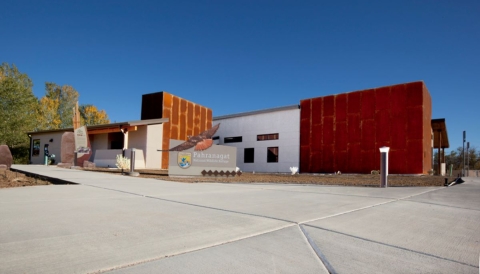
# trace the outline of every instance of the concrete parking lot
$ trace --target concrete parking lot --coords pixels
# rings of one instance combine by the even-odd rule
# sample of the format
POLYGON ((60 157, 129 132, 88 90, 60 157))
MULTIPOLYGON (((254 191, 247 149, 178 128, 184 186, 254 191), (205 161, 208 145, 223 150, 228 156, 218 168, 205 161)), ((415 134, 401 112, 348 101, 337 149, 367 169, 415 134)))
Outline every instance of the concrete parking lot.
POLYGON ((0 273, 281 273, 479 273, 480 235, 480 178, 464 178, 465 183, 449 187, 411 187, 383 188, 280 184, 228 184, 212 183, 190 184, 58 168, 53 166, 15 165, 15 169, 72 182, 78 185, 56 185, 0 189, 0 273))

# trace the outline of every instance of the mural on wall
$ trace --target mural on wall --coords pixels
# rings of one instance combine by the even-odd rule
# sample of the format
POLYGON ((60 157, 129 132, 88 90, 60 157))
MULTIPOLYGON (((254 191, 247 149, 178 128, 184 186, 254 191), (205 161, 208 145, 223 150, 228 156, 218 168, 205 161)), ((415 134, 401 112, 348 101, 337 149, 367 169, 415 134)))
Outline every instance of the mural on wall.
POLYGON ((213 142, 212 138, 218 129, 220 124, 195 136, 189 137, 187 141, 183 142, 179 140, 170 140, 171 147, 170 151, 169 168, 169 175, 186 175, 190 176, 221 175, 233 176, 237 175, 236 170, 236 147, 217 145, 213 146, 213 142))
POLYGON ((213 143, 212 137, 216 132, 221 124, 217 124, 217 125, 203 132, 198 135, 189 137, 188 140, 183 143, 168 150, 169 151, 181 151, 194 147, 195 152, 196 151, 202 151, 207 149, 211 147, 213 143))

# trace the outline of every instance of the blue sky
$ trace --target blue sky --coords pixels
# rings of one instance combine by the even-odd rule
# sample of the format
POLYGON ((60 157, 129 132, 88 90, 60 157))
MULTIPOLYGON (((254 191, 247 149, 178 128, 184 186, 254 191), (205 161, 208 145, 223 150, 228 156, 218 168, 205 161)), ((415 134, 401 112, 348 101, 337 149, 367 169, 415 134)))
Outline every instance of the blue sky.
POLYGON ((0 62, 13 63, 33 80, 35 96, 43 97, 45 81, 71 85, 80 93, 80 104, 93 104, 106 111, 112 121, 140 120, 141 94, 164 90, 213 109, 214 116, 296 104, 302 99, 420 80, 424 81, 431 94, 433 102, 433 118, 446 118, 451 148, 462 146, 462 131, 467 129, 467 138, 471 145, 480 148, 479 101, 480 78, 480 1, 407 1, 268 1, 264 0, 218 1, 103 1, 36 1, 6 0, 1 3, 0 62))

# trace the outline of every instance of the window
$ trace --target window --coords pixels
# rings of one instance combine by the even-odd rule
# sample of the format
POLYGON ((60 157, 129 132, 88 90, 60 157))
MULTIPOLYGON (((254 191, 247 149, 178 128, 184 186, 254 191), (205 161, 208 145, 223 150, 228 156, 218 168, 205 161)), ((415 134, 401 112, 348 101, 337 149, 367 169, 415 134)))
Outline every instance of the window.
POLYGON ((212 140, 218 140, 221 138, 218 136, 214 136, 213 135, 212 140))
POLYGON ((278 154, 279 152, 278 147, 268 147, 267 150, 267 162, 271 163, 276 162, 278 162, 278 154))
POLYGON ((245 148, 244 151, 244 163, 254 163, 254 148, 245 148))
POLYGON ((33 142, 33 147, 32 156, 39 156, 40 152, 40 139, 34 139, 33 142))
POLYGON ((279 138, 279 134, 277 133, 273 133, 275 134, 267 134, 257 135, 257 141, 274 140, 280 139, 279 138))
POLYGON ((242 136, 238 136, 236 137, 225 137, 224 139, 224 143, 229 143, 242 142, 242 136))

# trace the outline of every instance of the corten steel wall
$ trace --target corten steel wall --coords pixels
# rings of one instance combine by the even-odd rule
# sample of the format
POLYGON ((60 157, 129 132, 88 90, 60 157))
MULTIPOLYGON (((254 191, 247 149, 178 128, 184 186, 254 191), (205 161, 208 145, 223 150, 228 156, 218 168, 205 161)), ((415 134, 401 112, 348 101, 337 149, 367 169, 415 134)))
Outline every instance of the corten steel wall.
POLYGON ((389 159, 389 173, 396 174, 426 174, 431 168, 431 97, 424 83, 420 81, 323 97, 301 100, 300 145, 300 172, 318 172, 369 173, 373 170, 380 170, 380 155, 379 148, 383 146, 390 146, 389 159))
MULTIPOLYGON (((163 135, 161 147, 162 150, 169 150, 169 139, 187 140, 188 136, 194 136, 212 127, 212 110, 184 99, 163 91, 164 92, 160 92, 142 95, 142 105, 141 120, 163 118, 169 118, 169 122, 163 124, 163 135)), ((162 169, 167 169, 169 161, 169 152, 162 152, 162 169)))

